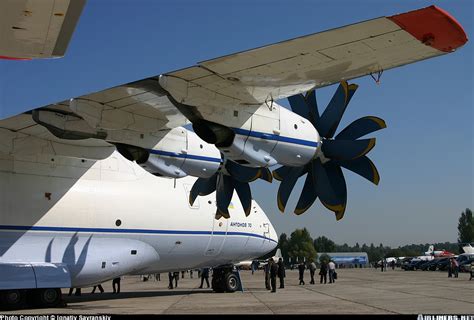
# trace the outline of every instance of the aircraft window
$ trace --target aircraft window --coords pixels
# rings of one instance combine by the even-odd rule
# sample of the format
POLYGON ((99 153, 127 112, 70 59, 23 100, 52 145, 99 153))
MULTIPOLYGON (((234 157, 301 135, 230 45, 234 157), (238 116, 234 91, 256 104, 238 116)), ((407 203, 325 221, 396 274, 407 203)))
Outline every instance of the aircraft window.
POLYGON ((102 268, 103 270, 106 266, 106 262, 102 262, 102 268))
POLYGON ((137 254, 137 250, 131 250, 131 255, 136 255, 137 254))
POLYGON ((121 223, 122 223, 120 219, 117 219, 115 223, 117 227, 121 225, 121 223))
POLYGON ((297 129, 298 129, 298 128, 297 124, 294 124, 294 128, 297 129))

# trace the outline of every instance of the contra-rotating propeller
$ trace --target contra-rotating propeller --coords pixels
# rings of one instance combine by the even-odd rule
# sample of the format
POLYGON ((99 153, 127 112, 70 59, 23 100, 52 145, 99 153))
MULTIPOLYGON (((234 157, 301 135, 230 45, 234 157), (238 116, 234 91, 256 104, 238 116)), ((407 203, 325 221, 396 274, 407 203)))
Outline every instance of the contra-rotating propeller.
POLYGON ((273 176, 281 182, 278 192, 277 199, 279 209, 284 212, 290 194, 300 176, 307 174, 303 189, 294 212, 299 215, 307 211, 318 197, 324 206, 336 214, 336 219, 340 220, 343 216, 346 208, 347 198, 347 190, 344 176, 341 167, 348 169, 377 185, 380 179, 378 172, 374 164, 366 155, 375 145, 375 138, 357 140, 358 138, 386 127, 385 123, 382 119, 372 116, 363 117, 353 122, 334 137, 337 128, 349 102, 358 87, 355 83, 348 85, 346 81, 342 81, 322 115, 319 115, 316 98, 315 91, 311 90, 304 95, 300 94, 288 98, 291 107, 294 112, 311 121, 321 137, 321 145, 312 161, 301 167, 292 167, 284 166, 273 171, 273 176))
POLYGON ((259 178, 271 182, 272 180, 272 175, 268 168, 254 168, 243 166, 230 160, 226 160, 222 168, 209 178, 198 178, 190 191, 189 202, 192 206, 197 196, 209 195, 216 190, 216 203, 217 207, 215 219, 219 219, 223 217, 227 219, 230 217, 228 210, 229 205, 235 189, 241 201, 246 216, 250 215, 252 197, 249 183, 259 178))

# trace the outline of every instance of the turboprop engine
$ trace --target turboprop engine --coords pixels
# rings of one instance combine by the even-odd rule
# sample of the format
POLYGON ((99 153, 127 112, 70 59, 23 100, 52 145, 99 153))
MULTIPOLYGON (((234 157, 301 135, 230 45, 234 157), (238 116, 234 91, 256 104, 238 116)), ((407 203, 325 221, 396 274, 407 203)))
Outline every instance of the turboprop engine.
POLYGON ((202 196, 216 192, 216 218, 224 217, 229 218, 228 208, 235 189, 241 201, 246 215, 250 214, 252 197, 249 183, 259 178, 269 181, 273 180, 271 173, 267 168, 252 168, 243 166, 231 160, 221 157, 221 153, 213 144, 209 144, 202 140, 194 133, 182 127, 178 127, 169 131, 154 148, 149 150, 136 146, 116 143, 117 150, 126 158, 131 161, 136 161, 139 165, 152 174, 174 178, 180 178, 187 175, 199 177, 193 186, 189 196, 191 206, 198 195, 202 196))
POLYGON ((239 127, 230 127, 206 120, 193 121, 194 131, 202 138, 208 142, 216 145, 225 157, 243 165, 261 167, 268 167, 278 164, 290 166, 300 166, 306 164, 315 156, 321 141, 318 133, 309 120, 273 102, 270 107, 265 104, 261 106, 239 127))
POLYGON ((116 143, 117 150, 128 160, 135 161, 143 168, 153 174, 173 178, 180 178, 189 175, 197 177, 207 178, 216 173, 221 165, 222 161, 219 150, 213 145, 207 143, 198 137, 195 133, 188 130, 183 127, 176 127, 171 130, 162 138, 158 144, 151 149, 147 149, 136 146, 116 143))

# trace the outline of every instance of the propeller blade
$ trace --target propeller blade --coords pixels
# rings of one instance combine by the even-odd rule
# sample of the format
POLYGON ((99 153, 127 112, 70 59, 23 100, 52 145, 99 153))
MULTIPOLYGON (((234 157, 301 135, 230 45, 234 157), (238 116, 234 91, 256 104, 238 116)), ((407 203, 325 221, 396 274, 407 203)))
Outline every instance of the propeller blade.
POLYGON ((386 124, 384 120, 380 118, 373 116, 367 116, 356 120, 350 124, 338 134, 335 138, 336 140, 340 139, 341 140, 355 140, 370 133, 374 132, 381 129, 386 128, 386 124))
POLYGON ((307 119, 318 129, 316 126, 319 121, 319 114, 318 110, 316 97, 314 89, 307 92, 306 95, 300 94, 295 95, 288 98, 292 111, 296 113, 306 119, 307 119))
POLYGON ((231 177, 227 175, 219 174, 217 180, 216 201, 217 209, 221 214, 221 215, 225 217, 229 217, 228 207, 232 198, 234 189, 234 185, 231 177))
POLYGON ((273 179, 272 172, 267 168, 261 168, 260 170, 261 174, 260 175, 260 179, 264 180, 270 183, 272 183, 273 179))
POLYGON ((225 165, 226 170, 227 170, 232 177, 241 182, 249 182, 253 181, 257 179, 261 176, 261 168, 256 168, 248 167, 240 165, 235 162, 228 160, 225 165))
POLYGON ((318 130, 318 126, 320 118, 317 102, 315 89, 312 89, 306 93, 305 97, 309 110, 310 118, 306 118, 310 120, 317 130, 318 130))
POLYGON ((241 202, 246 216, 250 215, 251 209, 252 199, 251 190, 248 183, 245 183, 235 180, 233 181, 234 187, 241 202))
POLYGON ((368 153, 375 145, 376 139, 372 138, 371 139, 355 140, 324 140, 322 146, 322 150, 325 157, 335 160, 350 160, 358 158, 368 153))
POLYGON ((273 171, 273 173, 272 173, 274 178, 279 181, 283 181, 286 176, 288 173, 292 168, 292 167, 283 166, 273 171))
POLYGON ((292 111, 306 119, 310 119, 309 107, 306 99, 304 95, 302 94, 299 94, 288 97, 288 100, 292 111))
POLYGON ((230 217, 229 213, 228 212, 224 213, 219 211, 219 209, 216 210, 215 219, 218 220, 222 217, 226 218, 224 219, 229 219, 230 217))
POLYGON ((312 205, 318 196, 315 187, 314 180, 315 182, 315 177, 311 168, 307 175, 304 186, 301 193, 299 200, 296 207, 294 211, 295 214, 299 215, 307 211, 312 205))
POLYGON ((332 98, 327 107, 321 116, 319 120, 318 131, 321 136, 327 138, 332 138, 334 135, 349 102, 358 87, 355 83, 350 85, 345 81, 342 81, 339 86, 332 98))
POLYGON ((189 195, 189 204, 192 206, 198 195, 199 196, 203 196, 208 195, 215 191, 216 190, 217 178, 217 174, 215 174, 209 178, 198 178, 195 183, 194 183, 189 195))
POLYGON ((380 177, 376 167, 372 161, 366 156, 361 157, 353 160, 341 161, 336 161, 335 163, 359 175, 368 180, 378 186, 380 179, 380 177))
POLYGON ((277 197, 277 201, 278 207, 281 212, 284 212, 287 202, 292 191, 297 181, 301 174, 305 171, 305 167, 291 167, 284 179, 280 184, 278 191, 277 197))
POLYGON ((315 177, 316 192, 318 195, 322 204, 328 209, 332 211, 336 214, 336 219, 338 220, 342 219, 345 211, 347 200, 347 190, 345 180, 342 171, 340 167, 330 162, 322 165, 319 159, 313 161, 313 169, 315 177))

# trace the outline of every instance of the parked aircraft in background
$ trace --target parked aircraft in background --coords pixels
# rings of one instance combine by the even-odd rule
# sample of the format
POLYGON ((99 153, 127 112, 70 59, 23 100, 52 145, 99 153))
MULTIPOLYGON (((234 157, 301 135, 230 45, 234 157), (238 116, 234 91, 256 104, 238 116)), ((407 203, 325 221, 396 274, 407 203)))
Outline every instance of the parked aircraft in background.
POLYGON ((474 247, 473 247, 469 244, 465 245, 467 246, 463 246, 463 249, 464 253, 470 254, 474 254, 474 247))
MULTIPOLYGON (((375 146, 375 139, 358 139, 387 126, 382 119, 370 115, 356 120, 336 135, 337 128, 357 85, 349 84, 347 80, 453 52, 468 41, 464 31, 454 18, 440 8, 432 7, 366 21, 202 62, 194 66, 44 106, 0 121, 0 301, 11 307, 19 307, 27 299, 44 306, 55 306, 60 298, 60 288, 90 286, 126 274, 142 274, 208 267, 214 267, 213 286, 216 291, 234 291, 239 286, 230 264, 259 257, 275 248, 277 235, 266 215, 252 198, 249 183, 259 178, 271 182, 273 178, 281 181, 277 196, 278 208, 284 211, 291 192, 298 179, 306 174, 304 186, 294 213, 305 213, 317 199, 340 220, 346 211, 347 189, 342 166, 377 185, 380 178, 376 167, 366 155, 375 146), (325 112, 318 112, 314 89, 340 83, 325 112), (291 110, 280 106, 276 100, 289 98, 291 110), (272 173, 268 168, 281 165, 272 173), (187 130, 190 122, 194 131, 187 130)), ((29 57, 62 55, 73 29, 68 23, 66 40, 49 46, 47 51, 33 51, 29 57)), ((23 13, 27 24, 37 11, 25 9, 23 13)), ((14 37, 1 44, 7 49, 21 39, 14 37)), ((6 4, 43 4, 43 1, 25 0, 6 4)), ((66 11, 49 10, 50 18, 59 17, 66 11)), ((52 5, 64 5, 70 1, 48 1, 52 5)))
POLYGON ((425 256, 442 257, 450 257, 455 255, 454 253, 444 250, 434 250, 434 246, 432 245, 430 245, 428 251, 427 250, 424 254, 425 256))

